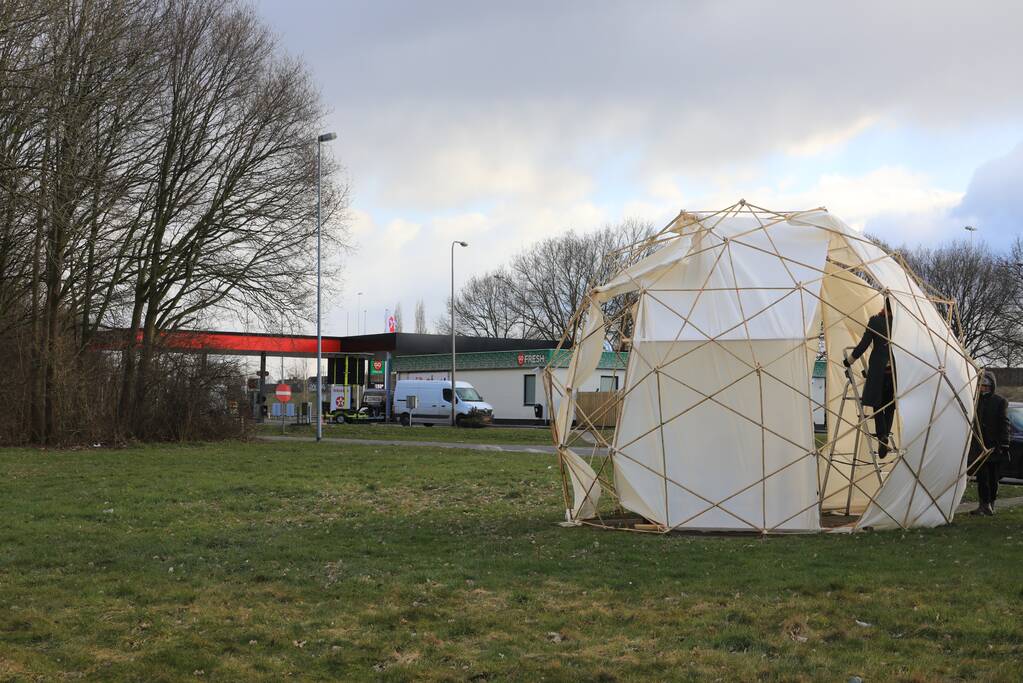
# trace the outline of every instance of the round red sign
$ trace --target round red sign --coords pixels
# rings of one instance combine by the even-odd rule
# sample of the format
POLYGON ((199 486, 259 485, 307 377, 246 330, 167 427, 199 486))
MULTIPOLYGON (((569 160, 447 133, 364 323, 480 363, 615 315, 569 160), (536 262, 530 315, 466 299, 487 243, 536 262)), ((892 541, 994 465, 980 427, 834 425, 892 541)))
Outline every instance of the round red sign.
POLYGON ((373 371, 378 372, 382 371, 383 366, 383 362, 379 360, 374 360, 372 364, 373 366, 373 371))
POLYGON ((281 383, 276 386, 275 395, 278 401, 282 402, 286 402, 290 401, 292 393, 290 385, 285 383, 281 383))

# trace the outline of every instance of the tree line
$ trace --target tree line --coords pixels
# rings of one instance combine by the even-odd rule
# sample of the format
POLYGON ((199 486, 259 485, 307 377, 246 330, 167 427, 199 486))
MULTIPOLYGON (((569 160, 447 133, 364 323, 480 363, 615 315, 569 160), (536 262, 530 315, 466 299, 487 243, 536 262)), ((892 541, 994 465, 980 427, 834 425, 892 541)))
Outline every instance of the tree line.
MULTIPOLYGON (((591 233, 569 232, 545 239, 519 252, 505 266, 469 279, 455 296, 456 330, 462 335, 560 340, 564 333, 574 342, 580 327, 572 317, 589 289, 602 283, 617 271, 650 252, 624 249, 656 233, 651 224, 629 220, 591 233)), ((870 238, 905 261, 933 295, 956 301, 956 329, 969 353, 982 364, 1012 366, 1023 363, 1023 239, 1019 238, 1003 250, 961 239, 934 246, 893 246, 876 237, 870 238)), ((627 338, 631 318, 617 314, 631 302, 627 297, 606 304, 604 314, 611 321, 609 335, 613 347, 615 338, 627 338)), ((449 314, 437 317, 435 326, 441 333, 450 333, 449 314)))
MULTIPOLYGON (((201 358, 174 357, 161 351, 161 331, 197 327, 245 312, 266 320, 295 320, 306 307, 315 279, 317 136, 326 113, 305 65, 283 53, 248 5, 217 0, 0 0, 0 342, 7 372, 0 440, 48 443, 113 438, 183 438, 202 428, 205 403, 217 404, 233 367, 201 358), (190 396, 197 414, 179 416, 181 393, 190 396), (137 337, 113 339, 110 329, 139 330, 137 337)), ((322 170, 326 249, 343 247, 347 187, 335 180, 337 165, 327 157, 322 170)))
POLYGON ((970 355, 984 365, 1013 367, 1023 363, 1023 239, 1018 237, 1005 249, 996 249, 982 242, 974 243, 967 240, 955 240, 935 246, 904 246, 894 249, 933 293, 955 302, 955 328, 970 355))
MULTIPOLYGON (((649 248, 635 250, 630 247, 651 237, 656 231, 651 223, 629 219, 586 234, 572 231, 540 241, 513 256, 509 263, 491 272, 469 278, 456 295, 454 304, 456 330, 459 335, 559 340, 565 332, 574 341, 581 322, 573 317, 589 289, 600 284, 622 269, 649 253, 649 248)), ((629 330, 618 325, 628 325, 628 318, 619 314, 633 298, 626 296, 609 301, 604 307, 612 335, 627 336, 629 330)), ((450 333, 450 297, 444 314, 435 319, 435 328, 441 333, 450 333)))

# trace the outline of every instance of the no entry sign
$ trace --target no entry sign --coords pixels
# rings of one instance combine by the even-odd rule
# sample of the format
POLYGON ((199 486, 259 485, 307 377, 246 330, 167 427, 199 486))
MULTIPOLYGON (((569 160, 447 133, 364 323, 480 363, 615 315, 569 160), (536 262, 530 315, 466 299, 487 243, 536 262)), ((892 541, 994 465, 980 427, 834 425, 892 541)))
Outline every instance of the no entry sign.
POLYGON ((275 395, 278 401, 282 402, 286 402, 290 401, 292 393, 290 385, 285 383, 281 383, 276 386, 275 395))

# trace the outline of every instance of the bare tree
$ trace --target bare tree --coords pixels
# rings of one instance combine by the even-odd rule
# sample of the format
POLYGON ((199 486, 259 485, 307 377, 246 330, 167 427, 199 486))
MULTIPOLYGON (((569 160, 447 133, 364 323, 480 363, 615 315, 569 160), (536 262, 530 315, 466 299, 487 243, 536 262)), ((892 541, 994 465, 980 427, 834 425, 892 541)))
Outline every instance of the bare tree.
MULTIPOLYGON (((472 336, 502 338, 515 336, 514 330, 521 330, 521 326, 511 307, 512 289, 513 285, 509 273, 498 271, 481 276, 471 277, 463 286, 455 299, 455 316, 458 333, 472 336)), ((437 322, 437 327, 450 334, 450 321, 446 318, 437 322)))
MULTIPOLYGON (((126 354, 121 410, 129 425, 136 410, 144 405, 151 361, 158 349, 160 332, 192 323, 199 314, 222 308, 244 307, 264 316, 273 311, 297 311, 310 294, 315 223, 315 136, 323 113, 307 72, 299 62, 277 56, 273 37, 248 8, 207 0, 169 4, 160 43, 166 47, 163 95, 156 102, 160 116, 152 144, 158 151, 144 205, 143 228, 134 241, 137 264, 129 328, 141 330, 140 354, 126 354)), ((324 194, 327 242, 338 239, 331 220, 344 204, 344 191, 327 181, 324 194)))
POLYGON ((65 413, 59 407, 58 380, 74 366, 99 323, 122 294, 117 286, 130 266, 124 257, 130 236, 132 188, 137 187, 150 150, 138 143, 137 132, 149 120, 156 61, 151 46, 162 8, 147 0, 99 0, 87 3, 5 3, 0 8, 1 32, 0 63, 4 73, 0 111, 4 126, 0 138, 0 180, 7 210, 0 220, 0 242, 18 241, 23 248, 5 249, 0 303, 5 329, 19 335, 26 331, 18 315, 27 311, 31 328, 27 402, 34 408, 31 430, 37 440, 46 442, 65 413))
MULTIPOLYGON (((507 267, 485 275, 470 278, 455 300, 456 325, 459 333, 483 336, 521 336, 527 338, 560 339, 565 331, 574 341, 579 322, 571 318, 591 288, 605 280, 620 269, 649 252, 641 249, 635 251, 623 249, 654 234, 650 224, 631 220, 590 233, 570 232, 544 240, 516 255, 507 267)), ((625 297, 605 304, 605 314, 617 320, 617 314, 626 303, 625 297)), ((448 317, 439 317, 436 324, 440 331, 451 331, 448 317)))
MULTIPOLYGON (((1013 282, 1014 299, 1007 313, 1007 325, 1014 333, 1017 339, 1023 335, 1023 237, 1017 236, 1009 250, 1006 265, 1008 276, 1013 282)), ((1023 364, 1023 345, 1016 344, 1006 363, 1007 367, 1017 367, 1023 364)))
MULTIPOLYGON (((973 244, 967 241, 954 241, 938 247, 903 248, 898 250, 910 266, 931 289, 942 296, 955 301, 959 334, 965 346, 972 356, 984 362, 1011 365, 1023 358, 1023 329, 1020 324, 1021 276, 1014 250, 1000 255, 983 243, 973 244)), ((1016 250, 1021 250, 1017 239, 1016 250)))
MULTIPOLYGON (((94 392, 120 371, 119 390, 107 403, 120 407, 125 434, 143 435, 139 411, 160 416, 160 408, 147 406, 160 373, 160 333, 242 310, 264 316, 281 309, 294 319, 309 294, 315 224, 315 138, 324 112, 304 66, 281 55, 269 33, 241 1, 187 0, 0 0, 0 344, 9 371, 17 376, 15 402, 32 408, 14 416, 10 433, 31 433, 37 442, 75 431, 82 417, 69 409, 76 391, 94 392), (105 326, 129 327, 120 366, 91 351, 96 334, 105 326)), ((343 246, 346 190, 332 181, 336 165, 328 158, 324 168, 326 237, 331 247, 343 246)))
POLYGON ((415 333, 420 334, 426 334, 428 330, 426 319, 425 307, 423 299, 421 298, 417 300, 414 316, 415 333))

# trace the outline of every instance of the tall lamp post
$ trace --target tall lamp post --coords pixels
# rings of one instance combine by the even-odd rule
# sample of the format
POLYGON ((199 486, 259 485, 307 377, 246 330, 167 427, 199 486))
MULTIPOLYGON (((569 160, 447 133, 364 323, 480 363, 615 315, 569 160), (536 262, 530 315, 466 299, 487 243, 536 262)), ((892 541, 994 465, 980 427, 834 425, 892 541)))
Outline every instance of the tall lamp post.
POLYGON ((322 345, 321 322, 321 164, 322 144, 333 140, 337 137, 334 132, 320 134, 317 139, 317 247, 316 251, 317 261, 316 316, 317 338, 317 362, 316 366, 317 376, 316 434, 316 441, 320 442, 322 438, 322 345))
POLYGON ((360 335, 359 328, 359 313, 361 310, 361 297, 363 292, 359 291, 361 292, 357 292, 357 306, 355 318, 356 326, 356 335, 360 335))
POLYGON ((452 347, 451 396, 451 426, 457 426, 456 417, 456 402, 457 398, 456 385, 456 342, 454 285, 454 254, 455 246, 468 247, 468 243, 463 241, 453 241, 451 245, 451 287, 450 310, 451 339, 452 347))
POLYGON ((972 249, 973 244, 973 240, 974 234, 978 229, 974 226, 970 225, 966 225, 963 229, 970 233, 970 244, 972 249))

